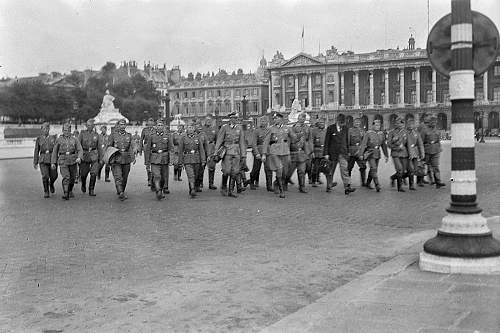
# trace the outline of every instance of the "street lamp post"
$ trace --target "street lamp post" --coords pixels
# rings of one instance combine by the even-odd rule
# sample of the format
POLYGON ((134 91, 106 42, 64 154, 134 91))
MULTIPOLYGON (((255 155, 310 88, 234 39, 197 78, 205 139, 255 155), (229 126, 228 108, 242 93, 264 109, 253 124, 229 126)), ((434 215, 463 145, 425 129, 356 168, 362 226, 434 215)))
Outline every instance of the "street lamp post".
POLYGON ((245 121, 247 118, 247 106, 248 100, 246 100, 246 95, 243 95, 242 104, 242 116, 245 121))

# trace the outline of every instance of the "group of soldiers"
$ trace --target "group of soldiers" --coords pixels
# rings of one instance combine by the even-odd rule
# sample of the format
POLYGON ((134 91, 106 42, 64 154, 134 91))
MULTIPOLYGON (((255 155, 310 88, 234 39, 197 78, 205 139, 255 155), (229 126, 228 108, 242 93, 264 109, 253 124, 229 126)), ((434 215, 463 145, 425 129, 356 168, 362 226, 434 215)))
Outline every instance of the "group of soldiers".
POLYGON ((334 123, 326 128, 325 119, 319 118, 313 125, 306 124, 306 113, 300 113, 295 124, 286 124, 284 114, 274 112, 270 118, 262 117, 256 129, 252 123, 243 123, 236 113, 228 114, 229 122, 218 129, 211 117, 193 121, 173 131, 160 119, 155 122, 150 118, 140 136, 137 132, 133 135, 126 131, 126 121, 119 120, 108 135, 106 125, 100 128, 101 133, 97 133, 93 119, 87 121, 86 128, 76 136, 71 134, 71 124, 63 124, 62 136, 49 135, 50 126, 47 122, 42 125, 41 136, 36 139, 33 164, 35 168, 40 168, 45 199, 55 192, 54 183, 58 176, 57 165, 62 176, 63 200, 74 197, 73 188, 79 177, 82 193, 87 192, 87 178, 89 174, 88 195, 95 196, 96 180, 100 178, 101 170, 105 168, 105 181, 109 182, 109 171, 113 174, 117 196, 122 201, 127 199, 126 188, 131 164, 135 164, 137 155, 143 152, 148 184, 159 201, 169 194, 169 168, 173 166, 174 180, 181 181, 182 168, 186 172, 189 197, 194 198, 202 191, 205 169, 208 169, 208 189, 213 190, 219 189, 214 185, 216 165, 221 162, 222 177, 220 191, 223 196, 235 197, 249 186, 251 190, 257 189, 262 166, 265 174, 266 190, 284 198, 292 177, 296 170, 299 193, 306 193, 306 174, 312 188, 322 184, 320 174, 324 173, 326 180, 326 193, 338 184, 332 180, 338 164, 346 196, 355 191, 351 184, 353 166, 358 165, 362 186, 380 192, 381 188, 378 176, 379 161, 383 154, 387 163, 390 151, 395 170, 390 184, 405 193, 403 186, 408 183, 410 190, 416 190, 415 185, 433 184, 438 188, 446 185, 440 180, 439 161, 441 149, 439 132, 436 127, 437 119, 427 115, 417 129, 413 119, 404 120, 398 117, 395 121, 395 128, 387 133, 381 129, 381 121, 376 119, 367 131, 361 126, 361 119, 354 119, 352 127, 347 127, 345 116, 339 115, 334 123), (248 148, 253 154, 253 164, 251 172, 246 161, 248 148), (250 171, 248 180, 245 174, 250 171))

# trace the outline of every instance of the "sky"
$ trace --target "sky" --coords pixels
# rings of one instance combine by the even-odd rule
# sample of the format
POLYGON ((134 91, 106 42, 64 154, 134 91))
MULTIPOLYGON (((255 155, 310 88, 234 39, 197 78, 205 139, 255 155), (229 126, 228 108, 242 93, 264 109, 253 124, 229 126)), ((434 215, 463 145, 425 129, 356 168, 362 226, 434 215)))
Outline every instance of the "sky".
MULTIPOLYGON (((180 66, 182 73, 216 71, 220 68, 231 72, 240 68, 247 72, 256 70, 263 54, 269 62, 278 49, 288 59, 301 52, 301 35, 304 28, 304 52, 315 55, 328 49, 333 45, 341 51, 370 52, 379 49, 406 47, 410 32, 416 37, 416 47, 425 48, 428 31, 427 10, 428 0, 197 0, 0 0, 0 77, 30 76, 55 71, 68 74, 70 70, 99 69, 109 60, 118 64, 125 60, 136 60, 142 68, 144 61, 168 67, 180 66)), ((500 0, 472 0, 472 9, 487 15, 496 25, 500 27, 500 0)), ((450 0, 429 0, 430 29, 439 18, 450 12, 450 0)))

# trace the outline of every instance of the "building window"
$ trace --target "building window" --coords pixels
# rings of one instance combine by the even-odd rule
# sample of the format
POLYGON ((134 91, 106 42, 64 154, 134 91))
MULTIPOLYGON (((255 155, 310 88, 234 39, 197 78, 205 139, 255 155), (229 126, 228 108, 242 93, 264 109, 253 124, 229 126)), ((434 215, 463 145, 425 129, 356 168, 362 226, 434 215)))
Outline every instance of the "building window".
POLYGON ((217 97, 221 97, 221 90, 217 90, 217 97))
POLYGON ((397 92, 395 94, 395 102, 396 104, 400 104, 401 103, 400 94, 401 93, 397 92))
POLYGON ((415 91, 411 91, 411 95, 410 97, 411 99, 410 104, 415 104, 416 102, 416 93, 415 91))
POLYGON ((318 107, 321 106, 322 102, 321 94, 320 92, 316 92, 314 95, 314 106, 318 107))
POLYGON ((300 75, 300 85, 301 87, 305 87, 307 84, 307 75, 300 75))
POLYGON ((292 76, 290 76, 287 78, 288 82, 288 87, 290 88, 294 86, 294 77, 292 76))
POLYGON ((179 99, 180 97, 179 91, 178 93, 177 91, 175 95, 176 99, 179 99))
POLYGON ((493 92, 493 101, 497 103, 500 103, 500 87, 494 87, 493 92))
POLYGON ((187 98, 188 96, 187 90, 185 93, 184 91, 184 98, 187 98))
POLYGON ((192 98, 195 98, 196 96, 196 92, 194 91, 192 91, 192 98))
POLYGON ((236 92, 236 97, 240 97, 240 89, 237 89, 236 92))
POLYGON ((416 81, 416 71, 412 71, 411 74, 411 79, 412 81, 416 81))
POLYGON ((495 65, 494 70, 494 75, 496 76, 500 76, 500 65, 495 65))
POLYGON ((432 95, 432 90, 427 90, 426 93, 426 101, 424 102, 429 103, 433 102, 432 101, 432 99, 433 93, 432 95))
POLYGON ((259 89, 257 88, 254 89, 254 94, 255 96, 259 96, 259 89))
POLYGON ((482 90, 476 90, 475 93, 475 99, 478 100, 482 100, 484 99, 484 95, 482 90))
POLYGON ((317 86, 321 85, 321 75, 317 74, 319 75, 315 75, 315 85, 317 86))
POLYGON ((380 104, 383 104, 381 105, 385 104, 385 94, 386 93, 382 92, 380 94, 380 104))
POLYGON ((248 96, 248 91, 249 90, 245 89, 243 91, 243 96, 248 96))

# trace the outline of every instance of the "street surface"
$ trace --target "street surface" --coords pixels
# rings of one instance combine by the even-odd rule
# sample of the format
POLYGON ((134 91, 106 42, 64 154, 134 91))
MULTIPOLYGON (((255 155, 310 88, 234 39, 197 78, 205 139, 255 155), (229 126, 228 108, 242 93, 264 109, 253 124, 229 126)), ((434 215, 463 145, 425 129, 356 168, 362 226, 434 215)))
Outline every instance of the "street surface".
MULTIPOLYGON (((416 233, 439 227, 449 201, 450 143, 443 145, 442 178, 447 185, 439 191, 429 185, 414 192, 399 193, 390 186, 388 178, 393 172, 392 162, 381 162, 380 178, 383 188, 381 194, 360 187, 357 166, 353 172, 353 184, 358 190, 350 196, 344 195, 337 169, 335 179, 340 184, 328 195, 323 188, 308 188, 310 194, 300 194, 296 185, 290 187, 285 200, 265 191, 263 174, 257 191, 248 190, 237 199, 221 197, 219 191, 204 190, 198 198, 189 200, 185 172, 181 183, 170 180, 171 195, 159 202, 146 186, 144 165, 141 158, 132 169, 127 190, 129 199, 122 203, 117 199, 113 183, 97 182, 95 198, 81 193, 79 184, 75 186, 75 199, 66 202, 61 199, 61 186, 58 178, 55 196, 44 200, 39 171, 33 169, 31 159, 0 160, 0 332, 256 332, 305 306, 393 257, 405 248, 407 239, 416 233)), ((485 216, 499 215, 500 181, 499 177, 500 143, 477 144, 476 153, 479 203, 485 216)), ((217 187, 221 173, 217 171, 217 187)))

